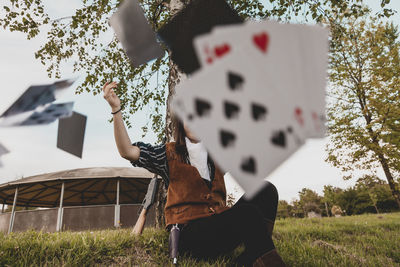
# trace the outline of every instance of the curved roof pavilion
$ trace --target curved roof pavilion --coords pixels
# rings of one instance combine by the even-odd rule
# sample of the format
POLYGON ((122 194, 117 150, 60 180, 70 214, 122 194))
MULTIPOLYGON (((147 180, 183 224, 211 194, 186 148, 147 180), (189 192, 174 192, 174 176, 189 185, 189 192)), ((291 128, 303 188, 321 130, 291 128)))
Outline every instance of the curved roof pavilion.
MULTIPOLYGON (((31 229, 51 231, 97 229, 103 229, 111 227, 130 227, 135 224, 142 202, 146 195, 151 178, 156 176, 143 168, 125 167, 97 167, 68 170, 32 176, 6 183, 0 185, 0 203, 4 205, 0 215, 0 231, 5 232, 20 231, 31 229), (15 206, 30 207, 45 207, 49 209, 16 211, 15 206), (11 213, 3 213, 5 204, 13 206, 11 213)), ((155 212, 153 206, 149 211, 149 218, 145 225, 155 225, 155 212)))
POLYGON ((16 206, 31 207, 56 207, 60 205, 60 199, 62 186, 64 183, 64 190, 62 201, 62 206, 78 206, 115 204, 117 200, 117 191, 119 191, 119 204, 126 204, 141 203, 145 196, 150 179, 154 177, 154 174, 142 168, 126 167, 97 167, 95 168, 84 168, 55 172, 32 176, 6 183, 0 185, 0 204, 4 204, 13 205, 15 194, 17 190, 16 206))

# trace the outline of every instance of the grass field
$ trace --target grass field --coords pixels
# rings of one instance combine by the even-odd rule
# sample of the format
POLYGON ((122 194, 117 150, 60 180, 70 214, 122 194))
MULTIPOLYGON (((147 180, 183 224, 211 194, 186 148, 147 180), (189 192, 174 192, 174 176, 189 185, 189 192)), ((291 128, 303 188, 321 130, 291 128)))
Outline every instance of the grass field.
MULTIPOLYGON (((289 266, 400 266, 400 213, 365 215, 337 218, 305 219, 285 219, 277 221, 273 237, 276 245, 282 257, 289 266)), ((22 233, 13 233, 9 235, 0 234, 0 266, 91 266, 95 265, 114 266, 166 266, 170 265, 168 257, 168 235, 164 230, 146 229, 141 237, 132 236, 129 230, 115 230, 76 232, 46 233, 30 231, 22 233)), ((235 256, 240 253, 241 247, 231 254, 209 262, 197 262, 187 257, 180 258, 180 266, 227 266, 231 265, 235 256)))

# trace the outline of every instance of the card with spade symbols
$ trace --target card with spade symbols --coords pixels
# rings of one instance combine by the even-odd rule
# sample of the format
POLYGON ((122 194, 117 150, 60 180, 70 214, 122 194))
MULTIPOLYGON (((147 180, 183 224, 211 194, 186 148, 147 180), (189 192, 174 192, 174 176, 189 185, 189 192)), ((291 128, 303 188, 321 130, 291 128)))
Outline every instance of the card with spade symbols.
POLYGON ((27 119, 19 124, 17 124, 23 126, 34 125, 40 125, 47 124, 51 123, 60 118, 63 118, 71 116, 74 103, 75 102, 67 102, 69 103, 64 103, 52 104, 50 105, 42 111, 40 112, 36 111, 27 119))
POLYGON ((204 143, 212 157, 224 171, 229 171, 246 192, 246 196, 251 198, 265 183, 264 178, 300 147, 305 142, 298 122, 291 117, 292 109, 291 103, 285 99, 274 82, 268 81, 254 65, 248 64, 246 53, 239 52, 235 57, 227 57, 207 68, 196 73, 192 79, 186 81, 178 86, 172 107, 177 114, 204 143))
MULTIPOLYGON (((314 27, 300 25, 282 24, 276 22, 266 21, 260 22, 250 21, 242 26, 215 27, 211 35, 196 38, 194 44, 199 60, 204 68, 225 57, 234 57, 238 51, 245 51, 249 59, 263 71, 268 80, 274 80, 284 94, 286 94, 287 99, 295 100, 298 104, 298 108, 293 115, 303 126, 306 135, 310 137, 316 137, 315 114, 311 111, 315 106, 320 111, 324 110, 325 104, 324 99, 318 96, 324 95, 324 87, 320 86, 318 92, 311 89, 316 87, 310 87, 310 83, 316 82, 317 80, 325 77, 326 69, 323 53, 318 54, 309 49, 311 53, 307 56, 310 60, 304 63, 304 47, 308 45, 309 40, 299 38, 299 28, 309 30, 314 27), (305 68, 308 68, 307 63, 320 67, 323 71, 316 72, 320 77, 311 76, 306 86, 306 81, 305 68)), ((320 32, 318 46, 322 46, 327 43, 327 37, 320 32), (325 43, 322 41, 325 37, 325 43)), ((324 132, 323 127, 319 127, 319 132, 324 132)), ((325 50, 325 59, 327 54, 325 50)))
POLYGON ((287 101, 296 101, 298 106, 295 113, 291 115, 300 122, 303 126, 304 135, 309 125, 306 124, 304 116, 308 107, 306 101, 303 84, 300 61, 300 57, 298 50, 297 40, 293 33, 294 26, 288 25, 284 25, 274 22, 257 22, 251 21, 246 23, 243 27, 235 26, 224 28, 219 27, 214 30, 210 40, 204 43, 205 46, 210 46, 214 51, 226 51, 223 53, 219 52, 218 57, 213 59, 208 65, 212 64, 224 57, 234 57, 240 51, 246 52, 248 60, 259 69, 264 72, 263 74, 269 81, 273 81, 286 96, 287 101))
POLYGON ((55 101, 55 97, 53 91, 53 85, 39 85, 37 86, 31 86, 3 113, 1 117, 6 117, 16 115, 24 112, 33 110, 39 106, 55 101))
POLYGON ((73 80, 62 80, 51 84, 31 86, 8 108, 0 117, 8 117, 13 116, 29 111, 33 111, 38 107, 47 104, 56 100, 54 92, 57 90, 63 89, 70 86, 73 82, 73 80))

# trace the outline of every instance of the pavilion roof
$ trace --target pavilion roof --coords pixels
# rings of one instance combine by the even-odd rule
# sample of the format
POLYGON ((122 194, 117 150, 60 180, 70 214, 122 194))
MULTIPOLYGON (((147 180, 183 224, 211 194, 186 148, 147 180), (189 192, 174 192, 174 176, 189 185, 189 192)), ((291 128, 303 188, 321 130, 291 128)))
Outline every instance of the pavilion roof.
POLYGON ((87 168, 75 169, 36 175, 5 183, 0 185, 0 204, 5 204, 12 205, 16 187, 18 187, 17 206, 34 207, 55 207, 59 205, 62 182, 64 184, 64 191, 63 206, 75 206, 115 204, 116 200, 117 185, 117 181, 120 180, 120 204, 128 204, 141 203, 145 196, 150 179, 154 177, 154 174, 142 168, 128 167, 97 167, 93 168, 87 168))

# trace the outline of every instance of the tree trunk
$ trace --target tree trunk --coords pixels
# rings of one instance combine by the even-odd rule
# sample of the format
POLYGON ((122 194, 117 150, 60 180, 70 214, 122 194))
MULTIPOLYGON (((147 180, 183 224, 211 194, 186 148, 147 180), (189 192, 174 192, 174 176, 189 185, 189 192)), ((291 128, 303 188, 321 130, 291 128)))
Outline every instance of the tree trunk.
POLYGON ((375 203, 374 206, 376 210, 377 214, 379 214, 379 211, 375 203))
MULTIPOLYGON (((173 141, 173 133, 174 131, 171 119, 171 112, 170 105, 172 98, 175 93, 175 87, 180 81, 181 74, 178 70, 177 65, 172 62, 171 57, 171 53, 169 50, 169 66, 168 89, 168 94, 166 106, 165 131, 165 139, 167 143, 173 141)), ((157 193, 157 198, 155 204, 156 212, 156 227, 161 228, 165 226, 164 208, 166 203, 167 191, 164 182, 160 182, 157 193)), ((169 4, 167 5, 172 16, 173 16, 182 9, 184 5, 182 0, 171 0, 169 4)))
POLYGON ((155 224, 156 228, 164 228, 165 226, 164 207, 165 207, 166 199, 167 192, 165 188, 164 182, 162 180, 162 182, 158 184, 156 199, 154 204, 155 206, 155 224))
POLYGON ((325 202, 325 206, 326 212, 328 217, 330 217, 329 211, 328 208, 327 202, 325 202))
MULTIPOLYGON (((386 159, 383 153, 379 150, 373 150, 373 152, 377 155, 383 169, 393 196, 400 210, 400 191, 392 175, 386 159)), ((377 140, 373 138, 372 130, 373 129, 369 128, 369 132, 374 144, 379 147, 380 147, 378 142, 377 140)), ((369 125, 369 122, 366 118, 367 125, 369 125)))
POLYGON ((379 160, 382 166, 386 177, 390 187, 392 194, 397 204, 400 209, 400 192, 396 183, 390 171, 389 167, 387 163, 387 159, 384 156, 384 155, 378 152, 377 155, 378 153, 379 160))

